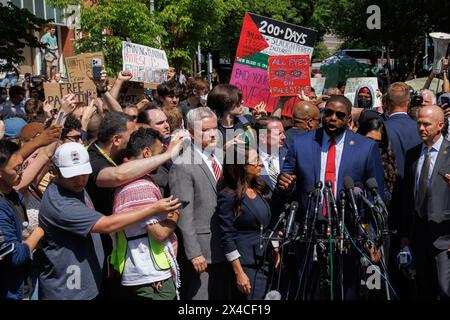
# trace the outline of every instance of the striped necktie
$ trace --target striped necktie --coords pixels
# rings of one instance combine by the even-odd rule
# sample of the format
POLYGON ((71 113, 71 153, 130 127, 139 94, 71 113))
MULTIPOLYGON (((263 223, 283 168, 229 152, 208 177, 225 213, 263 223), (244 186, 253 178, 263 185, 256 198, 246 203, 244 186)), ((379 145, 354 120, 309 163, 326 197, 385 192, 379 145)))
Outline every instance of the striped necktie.
POLYGON ((272 187, 275 187, 277 183, 278 174, 279 174, 275 166, 274 161, 276 160, 275 157, 271 156, 269 156, 268 171, 269 177, 272 184, 272 187))
POLYGON ((220 180, 221 174, 221 170, 219 165, 213 154, 212 153, 209 157, 209 159, 211 162, 214 174, 214 176, 217 182, 220 180))

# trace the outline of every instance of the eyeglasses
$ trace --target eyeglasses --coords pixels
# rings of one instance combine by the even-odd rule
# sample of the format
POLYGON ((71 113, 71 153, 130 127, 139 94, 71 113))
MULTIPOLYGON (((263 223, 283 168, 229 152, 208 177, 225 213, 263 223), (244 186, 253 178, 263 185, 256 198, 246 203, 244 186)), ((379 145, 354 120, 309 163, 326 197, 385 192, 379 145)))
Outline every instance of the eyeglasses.
POLYGON ((324 116, 326 117, 330 117, 334 115, 334 113, 339 120, 344 120, 347 116, 347 114, 343 112, 331 110, 332 109, 325 109, 324 112, 324 116))

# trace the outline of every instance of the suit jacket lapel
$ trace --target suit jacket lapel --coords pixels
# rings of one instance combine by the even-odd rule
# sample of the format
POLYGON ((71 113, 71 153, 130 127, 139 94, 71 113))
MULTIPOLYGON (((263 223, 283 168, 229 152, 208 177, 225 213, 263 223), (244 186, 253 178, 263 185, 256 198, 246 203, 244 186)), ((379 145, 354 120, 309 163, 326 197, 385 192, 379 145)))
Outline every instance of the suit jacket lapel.
POLYGON ((445 160, 445 158, 449 156, 450 148, 450 143, 444 138, 439 152, 436 161, 434 165, 432 174, 431 179, 431 181, 435 181, 437 175, 439 170, 442 166, 445 160))
POLYGON ((314 141, 312 144, 312 154, 314 169, 314 181, 317 181, 316 182, 320 180, 321 158, 321 148, 323 137, 323 129, 321 128, 316 130, 314 141))
POLYGON ((215 192, 217 193, 217 187, 218 183, 215 178, 208 166, 199 153, 192 147, 191 149, 192 155, 192 164, 199 163, 197 162, 199 158, 201 159, 201 163, 199 165, 205 175, 210 182, 215 192))
POLYGON ((356 156, 355 155, 353 148, 355 144, 354 137, 354 133, 350 130, 346 130, 345 138, 344 143, 339 169, 339 170, 336 183, 335 190, 340 190, 337 188, 340 188, 340 184, 343 180, 344 174, 344 168, 349 167, 351 167, 350 162, 352 157, 356 156))

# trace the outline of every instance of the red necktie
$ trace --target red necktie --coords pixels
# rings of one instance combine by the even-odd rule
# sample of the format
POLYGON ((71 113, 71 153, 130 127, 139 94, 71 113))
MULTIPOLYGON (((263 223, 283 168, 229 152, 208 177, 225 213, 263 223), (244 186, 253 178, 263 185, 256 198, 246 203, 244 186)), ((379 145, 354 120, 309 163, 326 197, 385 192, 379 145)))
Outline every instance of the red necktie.
POLYGON ((219 165, 215 159, 216 158, 212 155, 208 158, 210 158, 214 174, 216 181, 218 182, 220 178, 221 174, 221 170, 219 166, 219 165))
MULTIPOLYGON (((336 154, 336 147, 334 138, 330 138, 329 143, 330 141, 330 143, 327 154, 327 158, 325 174, 325 182, 329 179, 332 183, 332 191, 334 195, 335 184, 335 180, 336 168, 335 164, 336 154)), ((326 206, 324 203, 323 208, 323 215, 326 216, 326 206)))

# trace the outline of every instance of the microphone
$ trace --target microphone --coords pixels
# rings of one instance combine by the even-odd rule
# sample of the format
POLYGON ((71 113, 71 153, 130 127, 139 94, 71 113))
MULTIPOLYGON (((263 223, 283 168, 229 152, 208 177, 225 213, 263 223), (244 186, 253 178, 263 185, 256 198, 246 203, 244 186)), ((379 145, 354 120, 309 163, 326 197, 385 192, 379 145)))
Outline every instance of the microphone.
POLYGON ((286 238, 290 238, 292 234, 295 217, 296 212, 298 208, 298 202, 294 201, 293 201, 290 206, 290 209, 287 221, 286 232, 286 238))
MULTIPOLYGON (((335 197, 334 198, 333 187, 332 182, 329 180, 327 180, 325 184, 329 188, 330 192, 330 198, 332 209, 333 209, 335 214, 334 218, 334 222, 335 226, 333 227, 336 227, 338 218, 337 216, 338 214, 338 210, 335 197)), ((336 233, 336 231, 334 228, 333 232, 336 233)), ((332 218, 331 216, 330 218, 332 218)))
POLYGON ((353 211, 356 221, 357 224, 363 232, 364 234, 365 232, 363 228, 360 224, 360 219, 355 199, 353 192, 354 184, 353 179, 349 176, 345 176, 344 179, 344 187, 347 192, 350 203, 353 208, 353 211))
POLYGON ((377 203, 382 209, 384 213, 383 216, 387 217, 388 211, 382 198, 379 194, 378 191, 378 184, 376 179, 374 178, 369 178, 366 182, 366 187, 371 191, 373 196, 374 196, 375 203, 377 203))
POLYGON ((267 293, 264 299, 265 300, 281 300, 281 296, 280 292, 279 292, 276 290, 272 290, 268 292, 267 293))
POLYGON ((303 222, 303 228, 301 237, 306 239, 307 229, 308 231, 309 215, 311 203, 311 199, 314 194, 315 190, 316 189, 312 186, 311 186, 306 189, 308 200, 307 198, 307 203, 305 216, 303 222))
POLYGON ((375 207, 373 203, 368 200, 365 196, 364 191, 364 187, 362 183, 358 182, 356 182, 353 191, 353 193, 357 198, 362 200, 371 210, 375 209, 375 207))
POLYGON ((330 235, 331 227, 331 216, 330 197, 330 193, 332 193, 331 189, 329 188, 328 183, 330 181, 327 181, 323 190, 324 200, 324 205, 326 209, 327 218, 328 222, 327 231, 327 236, 330 235))
POLYGON ((321 190, 323 186, 322 180, 315 183, 316 190, 315 188, 315 198, 316 200, 314 210, 314 222, 316 218, 317 217, 321 201, 321 190))

